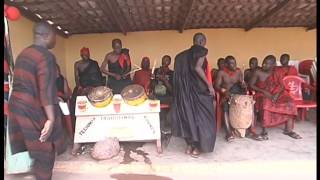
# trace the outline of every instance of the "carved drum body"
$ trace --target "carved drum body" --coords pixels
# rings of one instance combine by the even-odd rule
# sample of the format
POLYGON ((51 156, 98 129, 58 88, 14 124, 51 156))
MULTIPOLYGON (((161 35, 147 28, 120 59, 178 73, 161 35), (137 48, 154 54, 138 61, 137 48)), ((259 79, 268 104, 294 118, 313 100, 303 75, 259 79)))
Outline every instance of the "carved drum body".
POLYGON ((255 102, 252 95, 239 95, 233 94, 235 95, 231 95, 231 97, 229 101, 229 115, 230 123, 233 128, 240 133, 241 137, 244 137, 246 129, 249 128, 252 123, 254 119, 254 104, 255 102))

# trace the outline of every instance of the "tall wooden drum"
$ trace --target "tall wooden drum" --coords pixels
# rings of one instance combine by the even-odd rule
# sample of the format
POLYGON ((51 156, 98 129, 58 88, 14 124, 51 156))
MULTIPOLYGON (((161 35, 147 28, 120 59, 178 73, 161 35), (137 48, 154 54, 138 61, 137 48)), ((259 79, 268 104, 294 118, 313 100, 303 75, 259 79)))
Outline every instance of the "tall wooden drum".
POLYGON ((239 95, 233 94, 235 95, 231 95, 231 97, 229 101, 229 115, 230 123, 233 128, 240 133, 241 137, 245 136, 246 129, 249 128, 252 123, 254 119, 254 104, 255 102, 252 95, 239 95))

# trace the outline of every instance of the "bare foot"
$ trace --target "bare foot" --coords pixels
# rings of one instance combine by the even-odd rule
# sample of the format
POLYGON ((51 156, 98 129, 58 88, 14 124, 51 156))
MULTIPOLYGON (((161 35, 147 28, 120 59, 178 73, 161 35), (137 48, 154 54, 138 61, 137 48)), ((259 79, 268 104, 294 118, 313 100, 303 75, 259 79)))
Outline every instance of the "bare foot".
POLYGON ((193 149, 191 145, 188 145, 185 151, 186 154, 190 155, 192 153, 193 149))
POLYGON ((71 153, 73 156, 76 156, 81 154, 81 144, 79 143, 74 143, 71 153))
POLYGON ((199 154, 201 154, 199 149, 198 148, 194 148, 194 149, 191 154, 192 157, 197 158, 201 155, 199 154))

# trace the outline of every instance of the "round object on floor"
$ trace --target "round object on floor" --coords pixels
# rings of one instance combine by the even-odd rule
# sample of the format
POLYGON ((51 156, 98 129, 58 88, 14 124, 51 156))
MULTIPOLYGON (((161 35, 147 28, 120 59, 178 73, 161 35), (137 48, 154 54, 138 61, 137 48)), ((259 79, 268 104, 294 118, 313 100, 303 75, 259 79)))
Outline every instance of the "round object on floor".
POLYGON ((91 155, 94 159, 99 160, 104 160, 114 158, 112 157, 117 156, 120 151, 120 147, 119 140, 116 138, 107 138, 104 140, 100 141, 95 144, 91 153, 91 155))

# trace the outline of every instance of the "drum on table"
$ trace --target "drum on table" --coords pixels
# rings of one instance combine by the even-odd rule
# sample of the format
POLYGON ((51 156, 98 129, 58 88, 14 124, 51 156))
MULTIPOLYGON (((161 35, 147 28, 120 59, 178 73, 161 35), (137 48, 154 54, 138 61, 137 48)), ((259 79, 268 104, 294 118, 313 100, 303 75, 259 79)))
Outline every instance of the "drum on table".
POLYGON ((143 87, 143 86, 135 84, 125 87, 121 92, 121 95, 123 99, 128 105, 137 106, 141 104, 147 100, 148 98, 143 87))
POLYGON ((229 117, 231 126, 237 131, 239 132, 241 137, 245 136, 246 129, 249 128, 252 123, 254 119, 254 104, 255 102, 252 95, 240 95, 234 94, 230 96, 229 105, 229 117))
POLYGON ((109 105, 113 97, 112 89, 111 89, 106 86, 100 86, 93 88, 90 92, 89 91, 88 98, 92 105, 99 108, 105 107, 105 106, 109 105))

